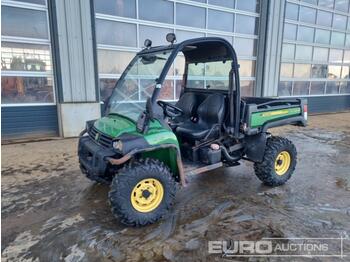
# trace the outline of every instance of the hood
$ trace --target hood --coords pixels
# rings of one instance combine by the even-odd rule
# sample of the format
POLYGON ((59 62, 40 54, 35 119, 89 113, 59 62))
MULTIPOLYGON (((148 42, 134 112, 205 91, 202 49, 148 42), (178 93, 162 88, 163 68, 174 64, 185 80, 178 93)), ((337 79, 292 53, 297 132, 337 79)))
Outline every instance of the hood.
POLYGON ((95 121, 94 126, 97 129, 101 132, 111 137, 115 138, 124 133, 133 133, 137 132, 136 129, 136 123, 130 119, 126 117, 124 117, 120 115, 109 115, 107 116, 102 118, 95 121))

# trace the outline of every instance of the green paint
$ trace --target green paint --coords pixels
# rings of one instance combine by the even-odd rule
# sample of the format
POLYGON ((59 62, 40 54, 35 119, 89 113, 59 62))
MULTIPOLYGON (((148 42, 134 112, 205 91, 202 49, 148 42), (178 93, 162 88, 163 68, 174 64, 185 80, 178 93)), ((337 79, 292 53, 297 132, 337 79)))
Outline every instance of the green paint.
POLYGON ((282 118, 298 115, 300 115, 301 111, 300 107, 293 107, 293 108, 274 110, 270 111, 258 112, 253 113, 251 117, 251 127, 254 128, 261 126, 268 121, 275 120, 284 119, 282 118))
POLYGON ((145 157, 157 159, 159 160, 168 166, 171 171, 174 175, 178 175, 177 159, 176 150, 172 148, 164 148, 166 149, 161 149, 154 151, 146 152, 142 154, 142 158, 147 158, 145 157))
MULTIPOLYGON (((179 150, 179 144, 176 135, 172 131, 165 128, 156 120, 150 121, 148 132, 144 134, 139 133, 136 129, 136 123, 130 119, 120 115, 110 115, 97 120, 94 124, 95 128, 101 132, 111 137, 116 138, 124 133, 132 134, 134 135, 143 136, 147 142, 150 146, 169 144, 174 144, 179 150)), ((148 152, 143 154, 144 157, 150 157, 158 159, 168 165, 172 172, 175 174, 178 172, 176 158, 176 151, 173 149, 161 149, 154 151, 148 152)))
POLYGON ((109 115, 109 116, 101 118, 94 123, 95 128, 107 135, 113 137, 117 137, 123 133, 133 133, 137 132, 136 129, 136 123, 129 119, 121 116, 119 115, 109 115))

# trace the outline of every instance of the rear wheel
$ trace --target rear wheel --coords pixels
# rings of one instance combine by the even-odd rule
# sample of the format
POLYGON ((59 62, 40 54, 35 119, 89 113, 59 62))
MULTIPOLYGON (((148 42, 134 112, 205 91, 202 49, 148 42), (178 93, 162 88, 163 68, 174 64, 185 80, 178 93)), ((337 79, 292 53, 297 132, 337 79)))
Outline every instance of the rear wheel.
POLYGON ((121 220, 122 223, 131 226, 142 226, 154 223, 166 214, 171 207, 175 197, 176 185, 173 177, 167 166, 155 159, 142 159, 133 162, 122 169, 114 178, 111 185, 111 189, 109 193, 109 199, 112 209, 112 213, 121 220))
POLYGON ((265 184, 271 186, 276 186, 284 184, 288 180, 289 180, 293 172, 294 172, 297 161, 297 154, 296 149, 293 143, 289 140, 285 138, 279 137, 272 137, 267 140, 267 143, 264 156, 263 161, 254 165, 255 173, 260 180, 265 184))

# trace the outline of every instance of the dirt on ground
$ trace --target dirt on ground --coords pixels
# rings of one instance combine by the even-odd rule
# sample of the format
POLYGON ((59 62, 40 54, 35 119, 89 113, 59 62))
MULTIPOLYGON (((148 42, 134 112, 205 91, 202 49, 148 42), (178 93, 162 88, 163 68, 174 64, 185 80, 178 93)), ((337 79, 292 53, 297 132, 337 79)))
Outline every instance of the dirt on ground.
MULTIPOLYGON (((209 261, 233 261, 218 254, 208 254, 208 240, 259 240, 263 238, 296 238, 300 237, 317 238, 323 237, 334 238, 344 237, 343 248, 346 258, 326 257, 316 258, 312 261, 350 260, 350 245, 349 241, 350 227, 350 113, 335 114, 312 116, 306 128, 290 126, 272 130, 273 134, 287 137, 294 142, 298 151, 298 163, 293 177, 283 186, 272 188, 263 185, 254 174, 253 164, 242 160, 240 166, 220 169, 188 178, 189 182, 188 187, 178 189, 175 206, 168 216, 156 224, 141 228, 124 227, 112 214, 107 200, 109 186, 97 184, 88 180, 79 170, 77 155, 77 139, 67 139, 7 145, 2 146, 1 203, 2 209, 2 261, 9 261, 209 261)), ((243 258, 238 259, 253 261, 282 261, 282 258, 243 258)), ((295 261, 312 260, 309 258, 294 258, 295 261)))

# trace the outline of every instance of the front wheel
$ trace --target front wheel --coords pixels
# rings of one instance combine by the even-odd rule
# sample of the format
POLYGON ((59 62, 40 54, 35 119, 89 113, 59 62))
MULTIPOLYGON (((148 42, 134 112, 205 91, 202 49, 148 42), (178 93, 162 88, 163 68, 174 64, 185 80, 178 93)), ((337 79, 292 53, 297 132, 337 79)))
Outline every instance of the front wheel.
POLYGON ((157 160, 148 158, 143 160, 134 161, 125 167, 114 177, 109 194, 109 201, 112 208, 112 213, 121 220, 122 223, 131 226, 142 226, 156 222, 165 215, 173 204, 175 196, 176 186, 175 181, 167 166, 157 160))
POLYGON ((295 169, 297 161, 297 152, 295 147, 293 143, 289 140, 285 138, 281 137, 272 137, 267 140, 267 143, 264 156, 263 161, 259 163, 255 163, 254 167, 256 176, 265 184, 269 186, 277 186, 281 185, 285 183, 289 180, 293 173, 295 169))

